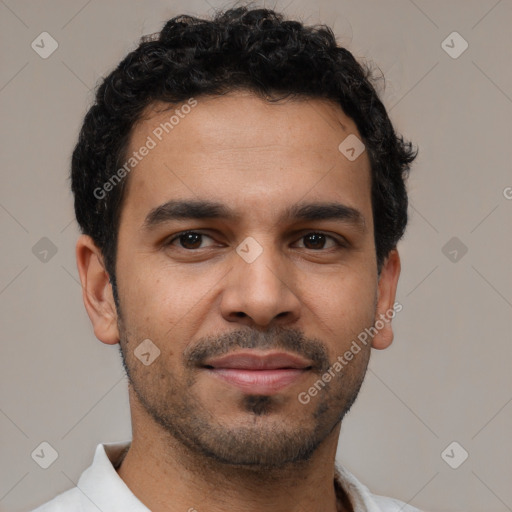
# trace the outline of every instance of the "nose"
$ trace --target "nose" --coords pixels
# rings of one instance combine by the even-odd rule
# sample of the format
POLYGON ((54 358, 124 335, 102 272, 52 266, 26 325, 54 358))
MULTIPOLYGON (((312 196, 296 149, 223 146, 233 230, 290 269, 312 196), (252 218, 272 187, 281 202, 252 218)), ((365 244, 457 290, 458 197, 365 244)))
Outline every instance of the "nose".
POLYGON ((252 262, 246 261, 235 252, 233 256, 233 266, 231 271, 227 274, 221 302, 221 313, 227 321, 239 323, 250 326, 267 326, 274 324, 287 325, 299 320, 301 303, 295 291, 296 278, 294 269, 292 265, 287 265, 285 260, 276 251, 266 246, 258 257, 252 262))

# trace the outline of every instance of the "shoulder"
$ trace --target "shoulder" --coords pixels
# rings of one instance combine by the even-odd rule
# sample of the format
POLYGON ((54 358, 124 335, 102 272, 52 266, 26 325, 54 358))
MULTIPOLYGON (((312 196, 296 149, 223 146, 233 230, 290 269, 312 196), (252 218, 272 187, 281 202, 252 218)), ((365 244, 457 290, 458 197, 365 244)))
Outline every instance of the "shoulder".
MULTIPOLYGON (((111 504, 114 498, 118 503, 131 505, 125 510, 135 510, 140 504, 117 474, 115 468, 120 458, 130 445, 130 441, 110 443, 101 443, 97 445, 92 463, 81 475, 76 486, 59 494, 30 512, 58 512, 62 511, 85 512, 101 510, 101 504, 111 504)), ((142 507, 136 510, 144 510, 142 507)))
POLYGON ((371 497, 376 505, 377 505, 380 512, 421 512, 420 510, 412 506, 408 505, 403 502, 399 500, 383 496, 375 495, 371 495, 371 497))
POLYGON ((58 495, 49 501, 32 510, 31 512, 62 512, 71 510, 83 512, 87 511, 92 506, 94 507, 91 502, 87 503, 84 498, 84 496, 77 487, 75 487, 58 495))
POLYGON ((353 507, 356 511, 375 512, 421 512, 420 510, 401 501, 396 499, 371 493, 367 486, 362 483, 345 467, 340 465, 336 467, 336 479, 350 497, 353 507))

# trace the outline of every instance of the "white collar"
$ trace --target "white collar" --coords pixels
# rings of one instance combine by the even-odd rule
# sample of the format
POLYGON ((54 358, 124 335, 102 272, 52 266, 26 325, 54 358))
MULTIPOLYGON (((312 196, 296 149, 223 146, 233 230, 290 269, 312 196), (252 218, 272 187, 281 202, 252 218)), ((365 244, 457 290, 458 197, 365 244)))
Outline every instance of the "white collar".
MULTIPOLYGON (((132 492, 117 473, 116 468, 124 454, 131 444, 131 440, 121 442, 97 444, 93 462, 82 474, 78 482, 77 487, 91 502, 102 510, 112 512, 151 512, 132 492)), ((345 468, 337 465, 337 477, 352 503, 355 512, 391 512, 397 510, 404 512, 413 512, 417 510, 399 501, 388 498, 372 495, 367 487, 357 480, 355 476, 345 468)))

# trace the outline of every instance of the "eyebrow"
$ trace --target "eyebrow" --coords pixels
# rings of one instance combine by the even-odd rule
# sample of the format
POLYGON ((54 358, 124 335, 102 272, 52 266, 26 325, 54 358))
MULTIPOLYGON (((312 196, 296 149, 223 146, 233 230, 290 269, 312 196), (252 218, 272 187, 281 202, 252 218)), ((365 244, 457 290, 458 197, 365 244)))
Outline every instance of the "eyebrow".
MULTIPOLYGON (((205 200, 171 200, 152 209, 145 218, 142 229, 149 230, 168 221, 177 220, 200 219, 221 219, 235 222, 241 218, 233 209, 222 203, 205 200)), ((363 234, 366 230, 365 218, 360 211, 350 206, 335 202, 315 202, 313 203, 298 203, 287 208, 280 217, 279 222, 284 222, 292 220, 312 221, 329 220, 342 221, 353 225, 363 234)))

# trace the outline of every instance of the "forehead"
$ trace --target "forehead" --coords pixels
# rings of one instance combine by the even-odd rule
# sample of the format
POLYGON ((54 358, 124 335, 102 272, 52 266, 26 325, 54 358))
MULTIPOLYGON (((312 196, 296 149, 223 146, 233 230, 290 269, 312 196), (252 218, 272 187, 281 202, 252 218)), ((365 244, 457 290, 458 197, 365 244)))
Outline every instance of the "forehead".
POLYGON ((131 218, 145 216, 149 210, 172 199, 209 199, 228 204, 232 209, 273 212, 282 204, 285 208, 302 199, 338 201, 362 210, 371 210, 370 195, 370 163, 365 151, 352 162, 339 149, 340 144, 351 134, 359 136, 355 123, 334 103, 323 99, 301 98, 271 103, 249 92, 237 92, 218 97, 200 97, 175 105, 155 103, 146 110, 142 119, 134 126, 127 151, 127 158, 138 152, 138 158, 129 174, 122 216, 131 218))

